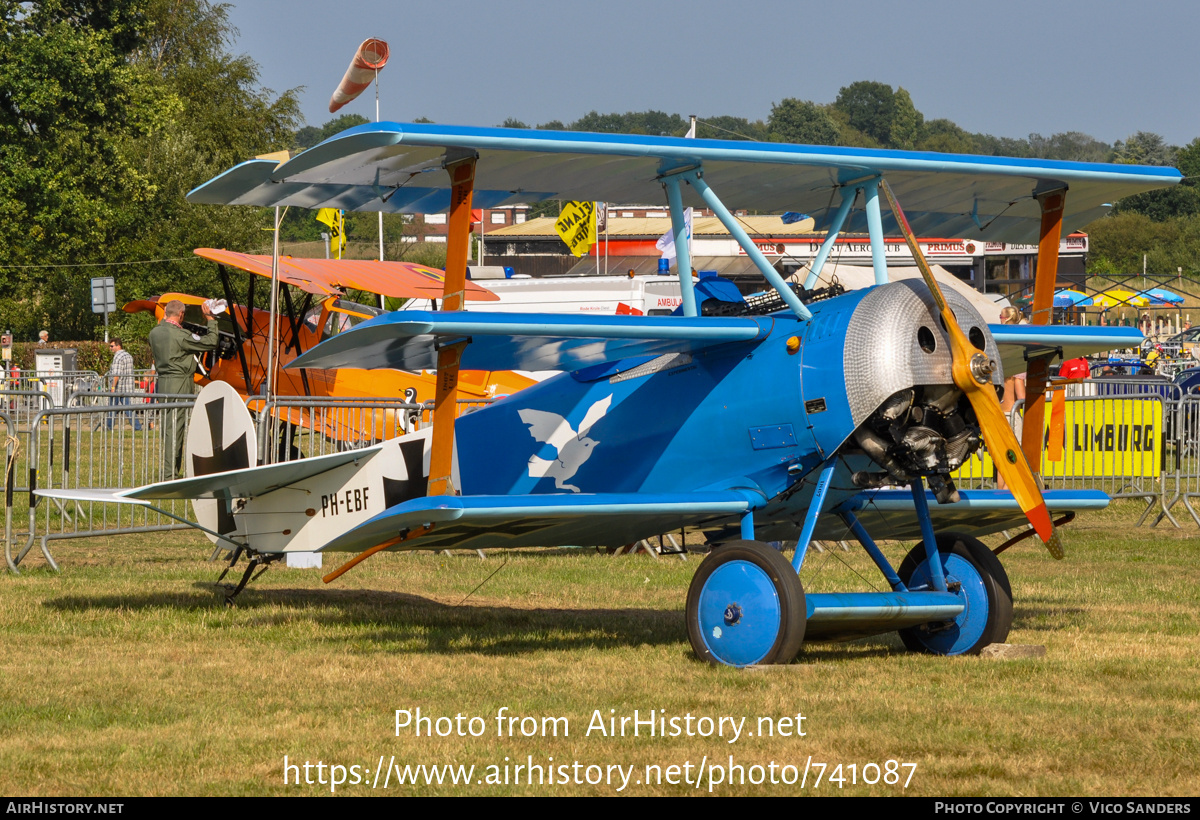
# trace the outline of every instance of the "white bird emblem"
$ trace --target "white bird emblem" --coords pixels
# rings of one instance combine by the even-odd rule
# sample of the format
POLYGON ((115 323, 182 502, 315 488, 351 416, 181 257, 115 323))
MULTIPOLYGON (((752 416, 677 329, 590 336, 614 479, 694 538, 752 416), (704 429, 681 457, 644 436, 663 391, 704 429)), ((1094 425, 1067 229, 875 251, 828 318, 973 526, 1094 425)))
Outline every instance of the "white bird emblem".
POLYGON ((590 405, 577 432, 564 417, 553 413, 531 409, 520 410, 519 415, 536 441, 551 444, 557 452, 557 459, 548 460, 535 455, 528 460, 529 475, 535 478, 554 477, 557 489, 580 492, 580 488, 566 483, 589 458, 592 450, 600 442, 585 436, 593 425, 606 415, 612 401, 612 394, 590 405))

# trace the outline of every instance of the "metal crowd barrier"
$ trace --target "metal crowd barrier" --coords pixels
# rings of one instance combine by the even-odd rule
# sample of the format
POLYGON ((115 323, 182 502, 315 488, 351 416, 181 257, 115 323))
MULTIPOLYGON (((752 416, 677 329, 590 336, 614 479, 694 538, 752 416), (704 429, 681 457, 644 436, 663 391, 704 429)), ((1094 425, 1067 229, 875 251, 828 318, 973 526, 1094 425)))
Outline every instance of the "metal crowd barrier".
POLYGON ((64 406, 67 397, 76 392, 88 390, 95 391, 102 387, 102 378, 97 372, 88 370, 74 371, 46 371, 25 370, 5 372, 2 380, 4 393, 35 393, 44 394, 50 397, 53 406, 64 406))
POLYGON ((128 404, 137 407, 156 401, 157 397, 153 390, 154 382, 140 382, 146 387, 141 386, 129 391, 111 391, 103 379, 98 385, 82 384, 67 396, 62 406, 104 406, 114 404, 128 404))
MULTIPOLYGON (((69 395, 65 407, 56 407, 44 390, 0 391, 0 416, 7 434, 5 482, 6 560, 13 572, 37 542, 50 566, 57 567, 47 545, 56 539, 168 530, 184 526, 170 516, 192 517, 186 502, 171 502, 166 515, 140 507, 94 503, 59 503, 32 495, 39 485, 79 489, 113 489, 150 483, 163 478, 163 428, 170 414, 192 412, 194 396, 147 397, 143 392, 111 393, 82 390, 69 395), (27 531, 13 533, 14 522, 28 520, 27 531), (19 554, 12 552, 24 538, 19 554)), ((1064 446, 1061 462, 1044 458, 1042 473, 1046 489, 1098 489, 1115 498, 1141 499, 1145 504, 1139 526, 1158 508, 1152 527, 1166 520, 1180 527, 1174 512, 1180 505, 1200 528, 1200 405, 1200 393, 1184 394, 1171 382, 1127 379, 1095 379, 1067 388, 1064 446)), ((377 399, 286 397, 267 402, 261 398, 247 399, 247 406, 255 414, 261 462, 269 463, 364 447, 412 432, 431 423, 432 403, 415 404, 377 399)), ((995 486, 993 470, 977 456, 967 463, 955 482, 962 488, 995 486)), ((461 400, 460 415, 489 403, 461 400)))
POLYGON ((37 390, 11 390, 9 391, 0 391, 0 407, 14 422, 18 428, 27 429, 32 425, 32 419, 37 413, 54 406, 53 398, 48 392, 37 390))
MULTIPOLYGON (((49 566, 58 569, 48 544, 54 540, 136 532, 153 532, 185 527, 170 516, 140 506, 43 499, 33 493, 39 486, 72 489, 115 489, 133 487, 164 479, 164 428, 176 414, 189 414, 194 404, 194 395, 158 396, 155 404, 127 404, 118 400, 140 398, 141 394, 107 394, 105 404, 80 403, 74 395, 70 407, 52 407, 36 412, 25 429, 9 420, 10 440, 5 492, 6 516, 29 521, 27 531, 9 535, 9 565, 14 571, 37 543, 49 566), (23 536, 26 542, 15 557, 11 555, 12 545, 23 536)), ((191 517, 185 501, 171 501, 159 505, 169 513, 187 518, 191 517)))
POLYGON ((1200 496, 1200 395, 1194 390, 1181 397, 1175 419, 1176 434, 1172 456, 1174 471, 1173 491, 1163 496, 1162 511, 1154 523, 1155 526, 1164 518, 1168 518, 1178 526, 1170 512, 1180 502, 1194 522, 1200 527, 1200 515, 1192 503, 1192 499, 1200 496))
POLYGON ((14 480, 16 461, 20 440, 16 435, 16 428, 7 413, 0 412, 0 420, 4 421, 6 436, 6 454, 4 474, 5 522, 5 529, 4 534, 6 562, 10 571, 17 573, 17 568, 12 554, 13 534, 13 506, 14 480))
MULTIPOLYGON (((1181 421, 1185 399, 1180 389, 1170 381, 1101 378, 1066 387, 1064 440, 1060 461, 1051 461, 1048 433, 1040 472, 1045 490, 1101 490, 1114 499, 1141 499, 1146 505, 1137 523, 1142 525, 1156 506, 1161 510, 1152 527, 1166 518, 1179 527, 1169 508, 1181 497, 1178 492, 1180 453, 1189 448, 1195 450, 1200 441, 1200 429, 1191 430, 1190 445, 1181 421)), ((963 468, 955 482, 964 489, 994 487, 994 470, 979 452, 963 468)), ((1051 402, 1047 398, 1046 417, 1051 417, 1051 402)), ((1200 475, 1196 476, 1196 492, 1200 495, 1200 475)))

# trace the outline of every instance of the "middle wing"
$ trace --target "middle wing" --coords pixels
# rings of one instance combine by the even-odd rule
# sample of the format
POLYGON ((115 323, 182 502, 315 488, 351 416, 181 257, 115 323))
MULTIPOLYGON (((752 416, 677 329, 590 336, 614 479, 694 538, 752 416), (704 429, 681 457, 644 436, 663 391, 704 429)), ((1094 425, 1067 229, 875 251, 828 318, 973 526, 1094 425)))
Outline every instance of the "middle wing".
POLYGON ((632 357, 696 351, 719 344, 761 340, 769 334, 773 321, 770 317, 738 318, 651 316, 587 316, 504 313, 403 311, 382 315, 341 333, 292 361, 288 368, 339 368, 435 370, 438 346, 469 339, 473 342, 463 350, 461 367, 470 370, 573 370, 632 357))
POLYGON ((1120 348, 1138 348, 1144 338, 1137 328, 1115 326, 1109 327, 1043 325, 989 325, 989 329, 1001 353, 1003 370, 1006 376, 1025 371, 1027 361, 1035 356, 1062 349, 1062 361, 1120 348))

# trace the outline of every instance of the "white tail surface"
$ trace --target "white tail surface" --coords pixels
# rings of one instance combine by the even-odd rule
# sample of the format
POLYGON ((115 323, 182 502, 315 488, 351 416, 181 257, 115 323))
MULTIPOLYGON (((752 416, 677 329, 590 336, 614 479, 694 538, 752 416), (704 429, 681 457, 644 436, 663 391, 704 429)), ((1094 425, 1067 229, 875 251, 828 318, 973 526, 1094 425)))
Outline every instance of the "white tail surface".
MULTIPOLYGON (((187 436, 187 470, 189 478, 236 470, 236 474, 213 477, 221 487, 176 486, 186 484, 188 478, 128 492, 134 495, 161 487, 160 494, 146 494, 147 498, 192 497, 197 523, 265 553, 318 551, 328 542, 392 506, 427 494, 432 428, 426 429, 358 451, 335 454, 257 468, 254 426, 242 400, 226 382, 213 382, 200 391, 187 436), (210 495, 233 494, 231 510, 225 498, 194 498, 200 494, 210 495)), ((459 482, 457 450, 452 463, 455 484, 459 482)))

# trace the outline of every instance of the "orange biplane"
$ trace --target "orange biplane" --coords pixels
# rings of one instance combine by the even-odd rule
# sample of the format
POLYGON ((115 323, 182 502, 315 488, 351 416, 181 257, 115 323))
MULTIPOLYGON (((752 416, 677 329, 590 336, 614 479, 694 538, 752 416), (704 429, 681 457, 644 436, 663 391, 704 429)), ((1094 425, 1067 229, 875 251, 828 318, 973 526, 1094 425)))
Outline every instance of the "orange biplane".
MULTIPOLYGON (((351 369, 284 369, 290 361, 321 342, 384 312, 381 308, 351 301, 346 296, 357 291, 395 299, 440 300, 444 272, 415 263, 280 257, 278 271, 283 304, 276 323, 277 357, 274 391, 280 397, 384 398, 417 404, 434 398, 435 378, 434 372, 374 371, 351 369)), ((218 316, 221 341, 216 352, 205 356, 196 382, 225 381, 244 397, 262 395, 268 371, 269 295, 255 292, 257 277, 271 278, 271 257, 201 247, 193 252, 217 263, 229 311, 218 316), (244 301, 236 297, 229 267, 250 273, 244 301)), ((507 395, 533 384, 534 380, 510 371, 463 371, 459 396, 468 403, 507 395)), ((207 297, 167 292, 156 299, 133 301, 123 307, 127 313, 151 311, 161 320, 166 302, 176 299, 186 304, 185 327, 204 333, 199 307, 207 297)), ((362 423, 349 423, 328 416, 322 432, 336 439, 356 442, 380 435, 362 430, 362 423)), ((497 301, 497 295, 468 281, 465 298, 474 301, 497 301)), ((295 425, 306 425, 302 412, 285 412, 295 425)), ((403 425, 387 424, 378 426, 395 434, 403 425)))

